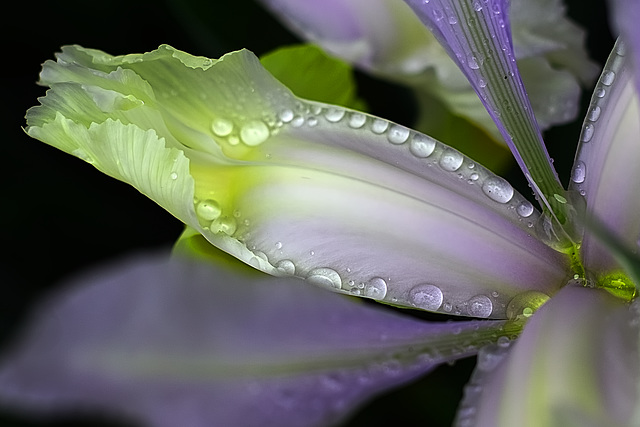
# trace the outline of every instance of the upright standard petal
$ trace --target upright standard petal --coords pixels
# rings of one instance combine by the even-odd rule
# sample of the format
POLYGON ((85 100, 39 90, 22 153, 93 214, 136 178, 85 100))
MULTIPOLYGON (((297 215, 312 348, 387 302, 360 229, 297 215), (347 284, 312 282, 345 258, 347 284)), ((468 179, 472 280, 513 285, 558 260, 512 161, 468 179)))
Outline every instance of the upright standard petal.
POLYGON ((481 373, 482 382, 473 381, 467 390, 467 400, 462 410, 466 416, 458 425, 490 427, 515 426, 531 427, 593 425, 629 426, 637 425, 638 403, 639 360, 640 314, 637 302, 629 305, 605 292, 568 285, 534 314, 504 360, 489 375, 481 373))
MULTIPOLYGON (((67 129, 134 126, 156 131, 161 141, 188 159, 194 199, 172 212, 215 245, 259 269, 275 275, 294 275, 339 292, 364 296, 397 305, 471 316, 504 318, 509 301, 521 292, 533 290, 551 294, 566 280, 565 259, 533 236, 539 223, 537 211, 504 180, 449 147, 406 127, 344 108, 298 99, 260 67, 256 57, 245 51, 207 62, 165 46, 150 54, 112 57, 100 52, 67 47, 56 63, 46 63, 43 78, 53 89, 28 115, 29 133, 68 152, 100 152, 90 146, 110 145, 108 139, 79 138, 67 129), (136 83, 128 91, 124 77, 136 83), (127 99, 125 107, 111 100, 127 99)), ((123 148, 117 160, 108 160, 119 167, 130 161, 130 152, 123 148)), ((147 169, 143 182, 153 186, 156 172, 147 169)), ((168 177, 180 180, 181 172, 168 177)), ((94 165, 102 164, 95 154, 94 165)))
POLYGON ((82 277, 38 311, 36 321, 0 365, 0 404, 36 414, 58 414, 68 411, 108 411, 151 426, 325 426, 337 422, 369 397, 422 375, 438 363, 470 355, 478 344, 520 332, 503 321, 478 321, 429 324, 302 284, 299 280, 246 275, 197 263, 167 259, 163 254, 134 258, 82 277))
MULTIPOLYGON (((587 200, 588 213, 626 243, 630 247, 638 249, 640 242, 640 198, 637 193, 640 183, 640 169, 636 166, 640 155, 640 112, 633 71, 630 65, 628 51, 619 40, 612 52, 596 87, 582 130, 578 151, 573 169, 571 187, 581 193, 587 200)), ((610 251, 597 240, 591 233, 587 232, 584 239, 582 252, 585 264, 591 271, 599 271, 605 274, 619 268, 610 251)))
POLYGON ((561 197, 564 193, 545 147, 532 109, 516 65, 508 16, 508 2, 504 0, 491 0, 484 2, 460 2, 449 0, 434 0, 427 2, 420 0, 405 0, 445 48, 472 85, 506 141, 538 196, 546 202, 548 208, 558 217, 560 224, 565 224, 569 216, 566 205, 558 201, 556 195, 561 197))

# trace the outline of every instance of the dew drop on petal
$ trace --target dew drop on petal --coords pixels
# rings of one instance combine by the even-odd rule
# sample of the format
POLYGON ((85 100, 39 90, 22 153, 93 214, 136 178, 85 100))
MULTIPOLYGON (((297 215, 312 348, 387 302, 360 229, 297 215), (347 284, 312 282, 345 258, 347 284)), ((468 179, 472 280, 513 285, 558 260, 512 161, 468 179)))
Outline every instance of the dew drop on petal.
POLYGON ((425 135, 421 134, 414 134, 410 144, 410 152, 415 156, 421 158, 425 158, 431 155, 435 148, 436 144, 434 140, 425 135))
POLYGON ((345 110, 338 108, 329 108, 326 112, 324 116, 329 122, 336 123, 340 121, 345 115, 345 110))
POLYGON ((219 217, 221 213, 221 209, 219 205, 215 200, 208 199, 198 203, 196 207, 196 213, 201 220, 208 222, 213 221, 219 217))
POLYGON ((317 268, 310 271, 306 278, 312 284, 331 289, 340 289, 342 282, 341 278, 335 270, 328 268, 317 268))
POLYGON ((291 110, 287 109, 280 112, 279 117, 282 122, 287 123, 291 122, 292 121, 294 117, 294 112, 291 110))
POLYGON ((506 203, 511 200, 514 194, 514 189, 507 181, 502 178, 496 176, 492 176, 485 180, 482 185, 482 189, 485 194, 490 198, 495 201, 499 203, 506 203))
POLYGON ((482 295, 478 295, 470 299, 467 303, 468 312, 471 316, 483 318, 489 317, 493 310, 493 305, 489 297, 482 295))
POLYGON ((525 291, 515 296, 508 304, 506 310, 506 315, 509 320, 513 320, 521 316, 528 317, 530 316, 549 299, 549 296, 539 291, 525 291))
POLYGON ((398 125, 392 125, 388 131, 387 136, 390 143, 397 144, 402 144, 407 141, 410 133, 409 129, 405 127, 398 125))
POLYGON ((277 270, 283 274, 290 275, 294 275, 295 273, 295 265, 291 260, 285 259, 280 261, 275 265, 275 266, 277 270))
POLYGON ((373 123, 372 121, 371 129, 373 133, 380 134, 384 133, 387 129, 390 123, 386 121, 381 119, 374 119, 373 123))
POLYGON ((592 139, 595 129, 594 125, 590 123, 589 123, 584 126, 582 130, 581 141, 585 143, 590 141, 592 139))
POLYGON ((607 86, 610 86, 614 81, 616 76, 614 72, 610 70, 607 70, 602 73, 601 79, 601 83, 607 86))
POLYGON ((580 161, 575 164, 574 169, 573 169, 571 178, 573 182, 578 184, 584 182, 586 177, 586 167, 584 162, 580 161))
POLYGON ((525 200, 524 200, 517 206, 516 210, 518 214, 519 215, 524 218, 526 218, 532 215, 534 211, 534 209, 533 205, 529 202, 525 200))
POLYGON ((366 122, 366 117, 364 114, 360 113, 351 113, 349 116, 348 125, 352 128, 357 129, 362 127, 366 122))
POLYGON ((480 68, 476 54, 472 52, 470 52, 467 56, 467 65, 472 69, 476 70, 480 68))
POLYGON ((588 113, 587 118, 589 120, 593 122, 597 121, 600 115, 601 111, 601 107, 596 105, 591 108, 588 113))
POLYGON ((214 134, 218 136, 223 137, 228 135, 232 132, 233 128, 233 123, 227 119, 221 118, 217 118, 213 120, 211 127, 214 134))
POLYGON ((461 166, 464 160, 462 155, 458 152, 451 149, 446 149, 442 154, 439 161, 440 166, 445 170, 452 172, 458 170, 461 166))
POLYGON ((228 235, 232 235, 236 232, 237 228, 237 223, 233 217, 225 216, 221 216, 212 222, 210 226, 210 230, 214 233, 223 233, 228 235))
POLYGON ((387 291, 387 284, 385 280, 379 277, 375 277, 370 280, 364 287, 364 295, 367 297, 379 300, 385 298, 387 291))
POLYGON ((240 138, 245 145, 252 146, 257 146, 266 141, 270 134, 269 129, 266 124, 262 121, 258 120, 250 121, 243 125, 240 131, 240 138))
POLYGON ((409 298, 412 305, 427 310, 437 310, 442 305, 443 299, 443 294, 440 288, 434 285, 428 284, 421 284, 413 287, 409 293, 409 298))

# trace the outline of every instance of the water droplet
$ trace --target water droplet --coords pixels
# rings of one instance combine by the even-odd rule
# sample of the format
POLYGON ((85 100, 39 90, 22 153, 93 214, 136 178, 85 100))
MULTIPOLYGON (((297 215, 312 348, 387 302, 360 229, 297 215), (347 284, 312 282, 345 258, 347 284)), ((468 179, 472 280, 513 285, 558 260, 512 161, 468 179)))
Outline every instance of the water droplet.
POLYGON ((482 10, 482 6, 480 2, 478 1, 474 1, 473 4, 473 8, 476 12, 480 12, 482 10))
POLYGON ((313 127, 317 125, 318 123, 318 119, 315 117, 312 116, 307 119, 307 124, 309 127, 313 127))
POLYGON ((372 132, 377 134, 381 134, 385 132, 389 126, 389 122, 386 121, 381 119, 375 119, 372 123, 371 128, 372 132))
POLYGON ((270 134, 269 129, 266 124, 262 121, 258 120, 254 120, 248 122, 243 125, 240 131, 240 137, 243 143, 249 146, 256 146, 266 141, 270 134))
POLYGON ((291 122, 292 119, 293 121, 294 116, 294 112, 291 110, 287 109, 280 112, 279 117, 282 122, 287 123, 291 122))
POLYGON ((327 121, 334 123, 339 122, 345 115, 345 110, 338 108, 329 108, 324 115, 327 121))
POLYGON ((214 134, 218 136, 223 137, 228 135, 232 132, 233 128, 233 123, 227 119, 221 118, 217 118, 213 120, 211 127, 214 134))
POLYGON ((296 128, 300 127, 304 124, 305 120, 303 116, 298 115, 296 116, 295 116, 291 122, 291 126, 296 127, 296 128))
POLYGON ((295 267, 294 263, 290 260, 286 259, 279 261, 275 266, 277 270, 283 274, 290 275, 294 275, 295 273, 295 267))
POLYGON ((506 315, 509 320, 513 320, 520 316, 529 317, 541 306, 549 299, 549 296, 539 291, 525 291, 515 296, 509 303, 506 309, 506 315))
POLYGON ((510 346, 511 342, 511 341, 508 337, 504 336, 502 336, 497 339, 497 345, 502 348, 507 348, 510 346))
POLYGON ((280 243, 279 241, 275 243, 276 250, 277 249, 282 249, 283 245, 281 241, 280 243))
POLYGON ((387 291, 387 284, 385 280, 379 277, 375 277, 366 284, 364 288, 364 295, 367 297, 379 300, 383 299, 386 295, 387 291))
POLYGON ((596 89, 595 94, 598 98, 602 98, 606 95, 606 91, 604 88, 600 87, 596 89))
POLYGON ((581 141, 585 143, 589 142, 592 138, 595 130, 594 124, 589 123, 584 126, 582 130, 581 141))
POLYGON ((394 144, 401 144, 407 141, 410 134, 410 132, 408 128, 398 125, 392 125, 387 134, 388 141, 394 144))
POLYGON ((176 180, 178 178, 178 174, 176 172, 172 172, 170 175, 170 177, 172 180, 176 180))
POLYGON ((493 306, 490 298, 484 295, 479 295, 472 298, 467 302, 468 308, 468 313, 472 316, 476 317, 485 318, 490 316, 493 310, 493 306))
POLYGON ((585 181, 586 173, 586 167, 584 163, 585 162, 580 161, 576 163, 572 172, 572 178, 571 178, 574 183, 582 183, 585 181))
POLYGON ((592 107, 589 111, 587 116, 588 120, 592 121, 593 122, 597 121, 599 117, 601 112, 601 108, 597 105, 592 107))
POLYGON ((366 117, 364 114, 358 113, 350 113, 349 117, 348 124, 350 127, 355 129, 360 128, 366 123, 366 117))
POLYGON ((209 222, 214 220, 219 217, 221 213, 221 209, 219 205, 215 200, 208 199, 198 203, 196 207, 196 213, 200 219, 204 221, 209 222))
POLYGON ((323 268, 317 268, 310 271, 306 278, 310 282, 315 285, 316 285, 331 289, 340 289, 342 282, 341 278, 337 272, 329 268, 323 268))
POLYGON ((442 20, 444 16, 443 12, 439 9, 434 9, 433 11, 433 15, 436 20, 437 21, 438 21, 442 20))
POLYGON ((210 224, 210 229, 213 233, 217 233, 221 232, 228 235, 233 235, 237 229, 237 225, 235 219, 232 217, 224 216, 220 216, 210 224))
POLYGON ((526 218, 532 215, 534 211, 534 209, 533 205, 529 202, 525 200, 521 202, 520 203, 516 209, 517 213, 522 217, 526 218))
POLYGON ((462 155, 458 152, 451 149, 446 149, 442 154, 439 161, 440 166, 445 170, 452 172, 458 170, 461 166, 464 160, 462 155))
POLYGON ((477 56, 474 52, 470 52, 467 56, 467 65, 472 69, 476 70, 480 68, 480 67, 477 56))
POLYGON ((502 178, 496 176, 492 176, 487 178, 482 185, 482 189, 485 194, 490 198, 495 201, 499 203, 506 203, 511 200, 514 194, 513 188, 507 181, 502 178))
POLYGON ((616 76, 614 72, 609 70, 607 70, 602 73, 601 79, 601 83, 606 86, 610 86, 614 81, 616 76))
POLYGON ((615 47, 616 51, 616 53, 620 56, 625 56, 626 54, 626 44, 619 40, 615 47))
POLYGON ((415 133, 410 144, 410 152, 415 156, 421 158, 425 158, 429 156, 433 153, 436 145, 435 140, 423 134, 415 133))
POLYGON ((450 16, 448 20, 449 22, 449 24, 453 25, 457 24, 458 21, 456 17, 454 16, 450 16))
POLYGON ((484 79, 480 78, 479 80, 478 78, 478 84, 481 88, 485 88, 487 85, 486 81, 484 79))
MULTIPOLYGON (((412 305, 423 309, 435 311, 442 305, 443 295, 441 289, 434 285, 428 284, 421 284, 413 287, 409 293, 409 298, 412 305)), ((449 305, 449 310, 451 310, 450 303, 449 305)))

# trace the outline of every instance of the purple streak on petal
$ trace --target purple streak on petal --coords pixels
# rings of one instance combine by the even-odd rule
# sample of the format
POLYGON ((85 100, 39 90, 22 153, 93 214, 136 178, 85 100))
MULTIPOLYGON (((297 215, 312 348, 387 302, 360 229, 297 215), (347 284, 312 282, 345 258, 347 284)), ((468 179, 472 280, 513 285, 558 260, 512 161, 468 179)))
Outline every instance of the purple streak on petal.
POLYGON ((632 58, 635 68, 635 80, 636 90, 640 91, 640 27, 638 24, 640 21, 640 3, 636 0, 612 0, 609 2, 612 12, 612 27, 616 29, 624 40, 632 58))
MULTIPOLYGON (((640 241, 640 198, 637 193, 640 182, 640 170, 637 165, 640 154, 640 144, 638 138, 640 131, 640 114, 638 106, 638 96, 635 88, 633 71, 629 59, 630 55, 625 54, 625 46, 619 41, 614 48, 605 66, 595 90, 584 122, 572 175, 570 188, 576 190, 586 198, 588 214, 593 216, 628 245, 637 248, 640 241)), ((582 245, 582 252, 585 264, 588 269, 604 273, 620 267, 612 256, 611 251, 587 230, 582 245)))
POLYGON ((0 371, 0 403, 35 413, 49 414, 73 410, 102 410, 132 418, 154 426, 323 426, 338 421, 370 396, 422 375, 438 363, 474 353, 467 339, 495 339, 505 322, 426 323, 312 287, 295 280, 229 273, 209 266, 146 257, 138 258, 83 278, 44 306, 18 346, 5 356, 0 371))
MULTIPOLYGON (((560 185, 545 147, 525 89, 516 65, 508 16, 508 2, 504 0, 472 1, 461 2, 450 0, 404 0, 418 16, 445 48, 466 76, 477 93, 512 151, 521 169, 535 180, 541 187, 548 186, 552 188, 560 185)), ((542 188, 543 194, 548 194, 547 188, 542 188)))
POLYGON ((472 384, 466 392, 467 401, 463 406, 475 419, 473 423, 465 424, 483 427, 504 427, 516 425, 526 427, 545 425, 579 425, 580 415, 595 425, 637 425, 630 421, 637 403, 639 322, 637 301, 630 306, 604 291, 568 285, 536 312, 528 322, 522 334, 511 347, 505 359, 497 365, 494 372, 482 372, 481 360, 473 377, 480 377, 481 381, 472 380, 472 384), (568 424, 561 420, 574 420, 568 424), (481 387, 482 393, 475 393, 481 387))

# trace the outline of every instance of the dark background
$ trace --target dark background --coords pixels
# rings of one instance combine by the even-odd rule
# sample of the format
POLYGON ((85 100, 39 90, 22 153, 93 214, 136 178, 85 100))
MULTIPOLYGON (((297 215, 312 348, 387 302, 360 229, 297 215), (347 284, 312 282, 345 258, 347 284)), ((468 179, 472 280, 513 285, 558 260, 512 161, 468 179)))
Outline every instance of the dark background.
MULTIPOLYGON (((0 259, 0 350, 17 331, 33 302, 54 291, 63 277, 128 252, 171 245, 182 230, 181 224, 135 190, 98 172, 89 165, 30 138, 22 131, 25 111, 37 103, 36 97, 44 95, 44 88, 36 86, 41 63, 50 58, 63 44, 77 44, 103 50, 114 55, 152 50, 164 42, 192 54, 216 58, 229 51, 245 47, 260 55, 279 45, 295 43, 296 39, 251 0, 166 0, 113 0, 109 2, 74 1, 42 2, 24 1, 7 4, 2 15, 2 96, 0 178, 2 182, 1 214, 3 255, 0 259)), ((462 388, 473 367, 473 359, 445 366, 423 380, 389 396, 383 396, 355 416, 347 426, 383 426, 392 421, 395 425, 414 424, 433 426, 450 425, 462 388)), ((588 47, 594 59, 603 64, 612 45, 603 1, 568 0, 569 15, 589 31, 588 47)), ((359 91, 375 114, 410 125, 411 111, 397 107, 411 104, 408 92, 360 75, 359 91)), ((546 133, 548 148, 563 179, 567 180, 580 127, 578 121, 546 133)), ((125 426, 116 420, 71 417, 49 422, 33 421, 0 409, 0 426, 125 426)), ((522 183, 521 173, 514 169, 506 177, 522 183)), ((586 111, 589 90, 581 111, 586 111)), ((527 195, 526 185, 522 184, 521 191, 527 195)))

